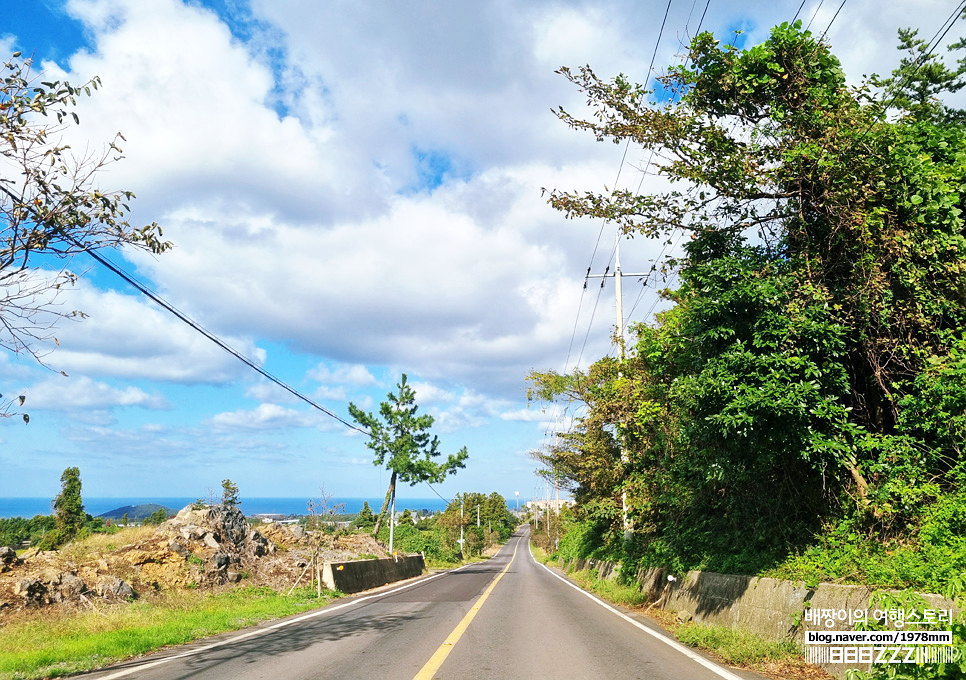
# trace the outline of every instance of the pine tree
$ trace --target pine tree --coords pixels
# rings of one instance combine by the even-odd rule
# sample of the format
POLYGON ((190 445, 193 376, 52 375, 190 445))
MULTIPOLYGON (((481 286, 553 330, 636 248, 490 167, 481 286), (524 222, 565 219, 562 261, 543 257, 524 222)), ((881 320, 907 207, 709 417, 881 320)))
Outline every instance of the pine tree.
POLYGON ((379 417, 366 413, 350 402, 349 411, 353 418, 370 431, 371 437, 366 446, 376 453, 373 465, 385 465, 392 473, 384 504, 375 525, 374 534, 378 533, 383 517, 394 503, 397 479, 412 485, 422 482, 442 483, 446 476, 465 466, 468 453, 465 447, 455 454, 450 454, 444 462, 434 461, 440 455, 438 437, 430 435, 429 429, 434 423, 433 416, 427 415, 417 416, 418 406, 415 402, 415 393, 407 383, 407 375, 402 373, 402 381, 397 385, 398 394, 390 393, 387 401, 381 403, 379 417))

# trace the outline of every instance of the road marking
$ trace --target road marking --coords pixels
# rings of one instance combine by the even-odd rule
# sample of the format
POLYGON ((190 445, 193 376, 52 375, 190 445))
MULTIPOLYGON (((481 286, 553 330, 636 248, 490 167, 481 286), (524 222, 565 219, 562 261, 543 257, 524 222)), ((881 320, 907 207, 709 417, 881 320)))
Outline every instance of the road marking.
POLYGON ((203 653, 203 652, 271 632, 278 629, 327 614, 370 600, 388 596, 464 568, 469 565, 438 573, 433 575, 390 590, 354 599, 342 604, 327 607, 259 629, 168 657, 115 672, 105 676, 100 676, 97 680, 113 680, 124 677, 177 660, 203 653))
POLYGON ((528 550, 531 558, 553 576, 565 584, 576 590, 601 606, 622 618, 658 640, 666 644, 705 667, 726 680, 745 680, 739 676, 726 670, 683 645, 653 630, 636 620, 628 616, 592 594, 567 580, 556 573, 551 569, 534 558, 530 549, 529 537, 527 537, 528 550))
POLYGON ((509 569, 515 559, 520 540, 518 540, 510 560, 502 572, 497 576, 438 649, 420 671, 414 676, 414 680, 431 680, 444 662, 472 621, 490 594, 509 569))

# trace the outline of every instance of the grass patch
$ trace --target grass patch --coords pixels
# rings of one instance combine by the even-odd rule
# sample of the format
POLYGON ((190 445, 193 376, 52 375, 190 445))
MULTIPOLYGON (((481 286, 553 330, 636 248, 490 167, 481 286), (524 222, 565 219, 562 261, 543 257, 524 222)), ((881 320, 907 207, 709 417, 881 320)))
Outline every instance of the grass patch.
POLYGON ((737 629, 693 623, 689 623, 679 627, 675 632, 680 641, 692 647, 699 647, 713 652, 727 663, 736 665, 753 666, 768 662, 779 662, 790 663, 800 661, 803 653, 797 644, 789 640, 777 642, 767 640, 753 633, 737 629))
POLYGON ((58 677, 92 669, 167 646, 181 644, 209 636, 239 629, 261 622, 317 608, 329 603, 335 595, 324 592, 322 599, 316 598, 314 588, 297 589, 290 597, 265 588, 246 587, 215 595, 189 591, 161 595, 153 601, 114 606, 106 611, 80 613, 64 617, 9 624, 3 628, 3 643, 0 649, 0 680, 29 680, 37 678, 58 677))
POLYGON ((79 563, 92 560, 115 551, 118 547, 137 543, 153 536, 158 527, 152 526, 130 527, 122 529, 114 533, 106 534, 102 533, 90 534, 79 540, 71 542, 59 549, 60 554, 67 560, 79 563))
POLYGON ((646 604, 647 598, 637 584, 627 585, 619 583, 616 579, 601 579, 596 569, 580 571, 574 571, 569 574, 570 578, 583 588, 594 593, 611 602, 630 607, 640 607, 646 604))
POLYGON ((536 545, 531 543, 530 548, 534 558, 539 562, 546 564, 556 560, 552 560, 549 553, 542 548, 536 545))

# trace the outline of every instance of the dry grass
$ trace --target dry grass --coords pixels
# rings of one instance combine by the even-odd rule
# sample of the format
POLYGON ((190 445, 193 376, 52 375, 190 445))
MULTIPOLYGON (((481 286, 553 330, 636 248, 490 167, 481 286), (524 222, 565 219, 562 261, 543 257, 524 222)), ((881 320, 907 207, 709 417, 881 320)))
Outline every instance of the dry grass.
POLYGON ((158 527, 152 526, 143 526, 139 527, 126 527, 115 533, 103 533, 93 534, 78 541, 73 541, 60 549, 60 554, 64 559, 77 563, 99 559, 122 547, 134 544, 147 539, 153 535, 158 527))

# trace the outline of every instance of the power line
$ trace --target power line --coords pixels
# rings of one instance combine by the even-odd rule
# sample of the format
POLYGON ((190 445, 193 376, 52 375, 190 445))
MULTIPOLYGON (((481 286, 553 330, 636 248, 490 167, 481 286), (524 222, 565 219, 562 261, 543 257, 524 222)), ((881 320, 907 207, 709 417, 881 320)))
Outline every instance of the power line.
POLYGON ((293 388, 283 381, 259 366, 197 322, 192 319, 109 260, 96 251, 71 238, 66 237, 72 242, 101 264, 123 279, 147 297, 217 345, 222 349, 235 357, 270 381, 329 417, 336 420, 348 428, 361 433, 369 437, 375 437, 370 431, 361 429, 293 388))
MULTIPOLYGON (((587 280, 592 270, 603 232, 608 220, 604 219, 601 224, 586 274, 569 347, 564 366, 565 374, 572 355, 584 297, 587 289, 587 280)), ((668 1, 647 73, 647 77, 650 78, 665 28, 671 5, 673 0, 668 1)), ((582 345, 575 364, 578 365, 586 348, 593 322, 600 299, 600 290, 596 298, 586 333, 583 340, 582 345)), ((614 184, 615 190, 619 182, 626 159, 631 140, 629 137, 626 142, 614 184)), ((607 271, 614 257, 613 251, 607 265, 607 271)), ((704 11, 707 12, 707 3, 704 11)), ((602 280, 601 289, 604 283, 602 280)))
POLYGON ((805 28, 805 31, 808 31, 811 25, 817 16, 817 15, 824 3, 824 0, 821 0, 813 13, 811 18, 805 28))
POLYGON ((842 1, 839 7, 836 11, 822 35, 819 40, 819 41, 823 40, 840 13, 845 4, 847 0, 842 0, 842 1))

